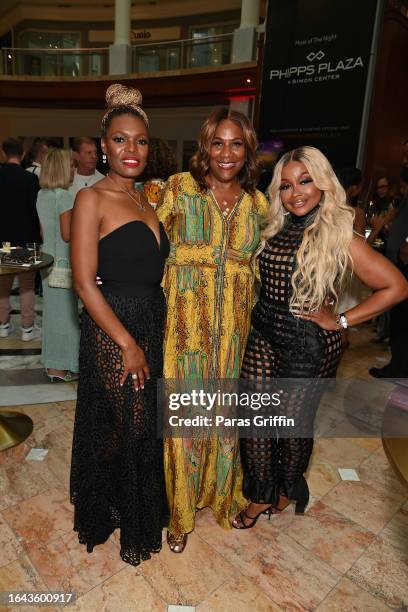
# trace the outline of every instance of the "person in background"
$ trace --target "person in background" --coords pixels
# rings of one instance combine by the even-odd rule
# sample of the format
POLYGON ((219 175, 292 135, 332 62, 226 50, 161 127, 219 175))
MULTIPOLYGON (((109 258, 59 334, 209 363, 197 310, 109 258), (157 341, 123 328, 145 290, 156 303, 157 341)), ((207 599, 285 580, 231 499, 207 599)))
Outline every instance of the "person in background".
POLYGON ((98 160, 96 143, 94 139, 87 137, 78 137, 73 140, 72 146, 73 156, 76 166, 74 177, 70 190, 74 200, 78 192, 82 189, 93 185, 105 177, 96 168, 97 162, 98 160))
MULTIPOLYGON (((362 175, 361 170, 355 167, 348 167, 338 170, 337 175, 340 183, 345 191, 348 204, 354 208, 354 218, 353 227, 355 233, 365 239, 365 235, 366 219, 364 210, 359 205, 359 197, 361 190, 362 175)), ((340 312, 346 311, 360 303, 364 297, 364 286, 358 278, 352 272, 348 272, 345 277, 343 289, 340 298, 338 307, 340 312)), ((349 346, 348 333, 347 329, 342 328, 340 332, 342 336, 342 347, 344 351, 349 346)))
POLYGON ((345 191, 348 204, 354 208, 355 217, 353 226, 356 233, 365 238, 365 232, 366 220, 364 210, 359 205, 359 197, 361 190, 362 175, 361 170, 355 167, 347 167, 339 170, 337 173, 338 178, 345 191))
POLYGON ((386 243, 389 230, 396 213, 395 199, 392 193, 392 186, 390 180, 387 176, 380 176, 376 182, 376 188, 370 203, 369 216, 369 224, 371 228, 371 232, 367 239, 368 243, 371 244, 378 240, 382 240, 384 244, 382 251, 386 252, 386 243))
POLYGON ((408 192, 408 167, 402 167, 401 170, 400 174, 399 193, 397 198, 398 202, 398 208, 399 208, 406 195, 408 192))
MULTIPOLYGON (((3 242, 9 242, 13 246, 26 247, 27 243, 41 243, 40 227, 36 207, 36 202, 39 185, 37 176, 28 172, 21 167, 21 163, 23 156, 23 147, 21 141, 11 138, 3 141, 3 150, 6 156, 6 163, 0 169, 1 218, 0 223, 0 246, 3 242)), ((22 324, 21 337, 22 341, 29 341, 38 337, 40 332, 34 325, 35 315, 35 291, 35 271, 31 271, 18 274, 18 280, 20 293, 21 315, 22 324)), ((12 330, 12 324, 10 320, 10 295, 15 275, 0 276, 0 338, 7 338, 12 330)))
POLYGON ((41 166, 44 159, 48 152, 49 148, 47 141, 43 139, 35 139, 34 143, 28 152, 25 158, 26 163, 25 167, 27 171, 37 175, 39 178, 41 170, 41 166))
MULTIPOLYGON (((78 300, 72 289, 51 287, 48 283, 50 271, 46 270, 42 272, 43 300, 42 346, 41 361, 50 380, 69 382, 76 379, 78 370, 79 333, 78 300)), ((38 194, 37 203, 37 210, 42 227, 44 251, 52 255, 55 262, 64 263, 69 268, 69 251, 71 212, 74 203, 72 195, 68 190, 73 178, 74 168, 71 151, 51 148, 43 162, 40 179, 41 189, 38 194)))
POLYGON ((142 178, 143 183, 138 184, 142 187, 150 204, 155 209, 160 200, 161 194, 169 177, 177 172, 177 164, 174 153, 168 142, 161 139, 154 139, 150 141, 149 156, 147 166, 142 178))
MULTIPOLYGON (((386 254, 388 234, 397 210, 396 201, 392 193, 392 186, 390 180, 387 176, 382 176, 377 179, 375 192, 370 205, 368 222, 371 228, 371 232, 367 238, 367 242, 374 245, 382 254, 386 254)), ((390 312, 384 312, 376 319, 376 335, 371 341, 376 344, 383 344, 390 335, 390 312)))
MULTIPOLYGON (((390 340, 391 360, 383 369, 374 367, 369 370, 370 375, 376 378, 408 378, 408 299, 391 308, 390 314, 390 340)), ((386 256, 397 266, 408 280, 408 167, 402 167, 400 179, 400 192, 402 199, 388 237, 386 256)))

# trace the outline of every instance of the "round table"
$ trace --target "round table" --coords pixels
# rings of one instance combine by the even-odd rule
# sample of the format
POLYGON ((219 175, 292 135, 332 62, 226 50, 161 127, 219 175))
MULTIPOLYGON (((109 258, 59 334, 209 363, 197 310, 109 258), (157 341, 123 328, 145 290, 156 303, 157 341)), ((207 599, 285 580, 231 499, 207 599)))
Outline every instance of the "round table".
MULTIPOLYGON (((32 433, 33 427, 33 423, 30 417, 22 413, 4 411, 0 413, 0 451, 2 451, 16 446, 22 442, 32 433)), ((0 276, 20 274, 30 271, 44 269, 52 265, 54 260, 52 256, 46 253, 41 253, 38 263, 30 265, 29 267, 0 265, 0 276)))
POLYGON ((7 275, 12 275, 44 269, 52 265, 54 260, 52 256, 46 253, 42 253, 39 257, 39 262, 35 264, 31 264, 29 267, 0 265, 0 276, 7 275))

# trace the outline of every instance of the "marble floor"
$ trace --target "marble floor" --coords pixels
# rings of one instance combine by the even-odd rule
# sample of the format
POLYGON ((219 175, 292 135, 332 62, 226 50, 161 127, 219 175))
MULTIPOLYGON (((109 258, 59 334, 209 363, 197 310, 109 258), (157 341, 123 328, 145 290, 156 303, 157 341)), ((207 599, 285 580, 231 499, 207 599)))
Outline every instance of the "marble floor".
MULTIPOLYGON (((197 526, 183 555, 172 554, 165 543, 162 552, 135 569, 120 560, 117 533, 88 555, 72 530, 73 511, 68 498, 70 450, 75 400, 50 401, 46 403, 26 402, 7 409, 28 414, 34 421, 34 433, 20 446, 0 453, 0 591, 52 591, 75 592, 77 600, 68 610, 85 612, 166 611, 169 604, 191 606, 202 612, 263 612, 267 611, 378 612, 408 610, 408 490, 398 479, 389 465, 379 438, 318 438, 307 477, 311 492, 311 501, 304 516, 295 516, 292 507, 269 520, 262 516, 255 528, 247 531, 223 531, 215 524, 210 510, 202 510, 197 517, 197 526), (341 481, 337 467, 356 469, 360 478, 359 482, 341 481), (49 451, 44 461, 27 461, 26 456, 30 448, 45 448, 49 451)), ((387 362, 387 348, 369 343, 373 333, 368 325, 349 335, 351 346, 342 360, 340 375, 368 378, 367 367, 387 362)), ((15 387, 15 369, 20 369, 17 378, 33 386, 45 384, 38 379, 39 373, 24 375, 24 367, 19 363, 7 367, 8 381, 15 387)), ((51 610, 55 607, 0 607, 1 610, 51 610)))
POLYGON ((25 342, 21 341, 21 323, 19 299, 17 295, 11 295, 11 302, 12 309, 10 318, 13 328, 8 338, 0 338, 0 407, 37 403, 47 403, 59 401, 76 399, 76 384, 57 384, 51 385, 40 362, 41 346, 42 298, 37 295, 35 309, 36 313, 35 326, 39 337, 31 341, 25 342))

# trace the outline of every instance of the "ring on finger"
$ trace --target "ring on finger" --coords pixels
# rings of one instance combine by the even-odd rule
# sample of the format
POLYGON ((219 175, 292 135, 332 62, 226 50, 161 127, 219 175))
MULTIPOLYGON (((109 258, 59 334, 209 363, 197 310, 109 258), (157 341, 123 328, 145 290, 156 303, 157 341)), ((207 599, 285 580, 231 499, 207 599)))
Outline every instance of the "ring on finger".
POLYGON ((138 377, 139 376, 135 373, 134 372, 131 376, 133 380, 136 380, 138 377))

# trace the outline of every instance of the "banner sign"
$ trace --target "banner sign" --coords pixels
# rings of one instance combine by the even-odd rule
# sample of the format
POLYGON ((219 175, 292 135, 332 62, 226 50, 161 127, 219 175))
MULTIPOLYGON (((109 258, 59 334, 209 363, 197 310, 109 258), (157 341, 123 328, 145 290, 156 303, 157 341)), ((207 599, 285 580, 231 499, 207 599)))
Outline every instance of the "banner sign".
POLYGON ((269 0, 259 122, 259 138, 267 149, 286 150, 302 145, 311 145, 319 148, 338 166, 355 166, 359 140, 377 4, 377 0, 269 0))

